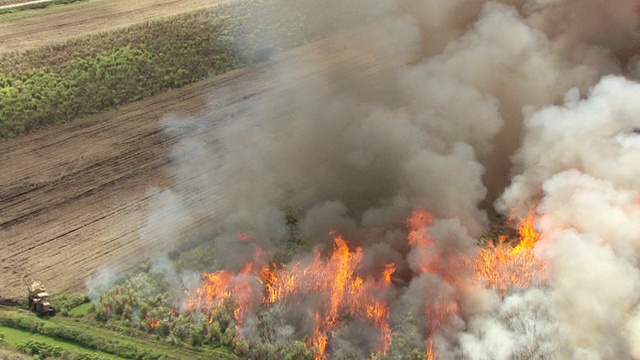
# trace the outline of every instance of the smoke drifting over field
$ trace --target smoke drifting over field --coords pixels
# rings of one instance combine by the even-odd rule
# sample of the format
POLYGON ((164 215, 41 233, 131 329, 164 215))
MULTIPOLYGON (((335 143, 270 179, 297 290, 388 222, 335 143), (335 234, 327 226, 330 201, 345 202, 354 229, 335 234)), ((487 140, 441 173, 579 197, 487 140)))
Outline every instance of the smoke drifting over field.
MULTIPOLYGON (((212 170, 199 185, 208 196, 197 204, 211 213, 218 232, 219 251, 211 254, 216 267, 236 271, 255 259, 253 244, 265 250, 262 261, 291 236, 287 223, 294 216, 300 251, 293 258, 302 264, 311 263, 313 247, 326 257, 332 251, 334 232, 344 237, 351 248, 363 247, 358 276, 375 277, 387 263, 395 264, 392 285, 381 295, 389 304, 389 321, 394 337, 385 354, 391 358, 406 358, 413 350, 424 354, 432 348, 437 359, 556 359, 640 359, 640 275, 637 268, 640 248, 640 135, 633 131, 640 126, 640 85, 633 80, 640 74, 640 63, 635 55, 640 43, 638 4, 635 0, 542 1, 381 0, 362 2, 328 2, 320 22, 335 26, 331 20, 347 13, 388 14, 362 29, 342 35, 322 49, 340 56, 327 72, 314 71, 320 61, 329 61, 332 55, 310 54, 298 60, 274 56, 276 88, 260 98, 266 105, 216 129, 215 141, 195 140, 179 144, 177 154, 198 153, 198 163, 183 159, 177 169, 180 177, 204 165, 212 170), (546 264, 549 276, 528 288, 499 291, 473 283, 473 269, 463 261, 478 256, 477 238, 488 228, 488 217, 479 204, 486 199, 507 215, 523 216, 535 205, 536 226, 541 236, 533 251, 546 264), (435 219, 407 226, 407 220, 417 210, 429 212, 435 219), (432 245, 406 245, 410 230, 432 245)), ((375 351, 376 329, 348 319, 330 335, 327 356, 334 358, 361 358, 375 351)), ((282 341, 312 333, 314 299, 300 299, 268 309, 282 341)), ((247 337, 256 336, 255 315, 250 311, 241 329, 247 337)))

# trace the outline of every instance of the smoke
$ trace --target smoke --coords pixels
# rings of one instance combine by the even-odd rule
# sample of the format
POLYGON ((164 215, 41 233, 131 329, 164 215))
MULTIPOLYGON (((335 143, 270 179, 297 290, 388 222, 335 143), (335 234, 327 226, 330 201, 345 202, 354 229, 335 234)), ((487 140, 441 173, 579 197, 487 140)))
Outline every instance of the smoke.
POLYGON ((585 99, 580 99, 575 91, 568 93, 563 106, 552 106, 528 115, 525 121, 527 136, 516 157, 525 170, 521 175, 517 176, 502 197, 504 206, 524 206, 528 203, 539 201, 538 210, 540 217, 538 224, 543 236, 541 251, 552 266, 551 294, 557 315, 561 345, 558 349, 564 358, 638 358, 631 349, 638 335, 631 330, 635 321, 632 315, 638 304, 639 275, 637 270, 638 260, 640 200, 636 178, 640 169, 633 159, 640 149, 640 136, 633 131, 640 123, 636 115, 640 111, 634 98, 640 94, 640 88, 637 83, 618 76, 606 76, 593 88, 585 99))
MULTIPOLYGON (((366 275, 378 272, 384 264, 395 263, 394 288, 388 293, 394 337, 387 354, 389 358, 407 358, 412 352, 424 353, 428 337, 439 359, 613 359, 640 359, 640 322, 638 258, 640 247, 640 134, 640 86, 633 79, 639 75, 637 1, 569 0, 453 1, 382 0, 370 2, 327 2, 321 12, 306 14, 327 29, 345 28, 344 14, 375 16, 373 21, 304 47, 299 53, 276 55, 245 81, 270 84, 249 95, 231 88, 227 103, 213 95, 209 114, 188 119, 166 119, 166 131, 183 139, 175 147, 172 175, 187 187, 165 194, 165 202, 188 212, 174 228, 170 219, 150 215, 162 238, 182 238, 181 231, 208 223, 215 231, 212 269, 237 270, 254 259, 256 248, 264 249, 262 262, 273 252, 284 252, 301 265, 312 261, 311 249, 330 253, 334 231, 364 251, 360 270, 366 275), (462 260, 477 256, 477 240, 489 223, 482 204, 493 201, 504 214, 523 214, 535 205, 541 239, 534 252, 550 267, 549 280, 533 288, 501 293, 472 285, 471 270, 462 260), (406 221, 416 209, 428 211, 436 220, 408 228, 406 221), (255 97, 242 108, 232 104, 234 96, 255 97), (407 247, 407 232, 414 230, 418 246, 407 247)), ((309 335, 313 330, 313 308, 322 299, 306 298, 292 304, 275 304, 263 316, 274 330, 264 333, 251 313, 243 326, 243 334, 280 344, 309 335)), ((333 335, 329 355, 335 358, 363 358, 375 351, 378 331, 354 318, 333 335)))

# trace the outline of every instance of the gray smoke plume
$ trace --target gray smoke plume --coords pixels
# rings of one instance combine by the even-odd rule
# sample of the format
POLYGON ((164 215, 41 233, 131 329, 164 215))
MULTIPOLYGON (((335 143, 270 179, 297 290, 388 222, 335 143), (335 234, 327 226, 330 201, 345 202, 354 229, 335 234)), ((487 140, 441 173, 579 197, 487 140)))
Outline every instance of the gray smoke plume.
MULTIPOLYGON (((343 32, 296 52, 273 56, 254 79, 269 79, 270 90, 257 90, 252 108, 238 109, 212 97, 211 114, 189 119, 167 119, 167 129, 193 135, 176 145, 175 177, 192 177, 191 188, 176 191, 198 199, 180 202, 192 204, 190 219, 208 219, 216 230, 215 267, 235 270, 255 256, 248 245, 235 237, 241 231, 250 243, 266 250, 286 246, 293 217, 301 251, 293 259, 309 262, 313 247, 326 252, 332 247, 330 231, 343 235, 352 246, 363 246, 362 273, 374 273, 389 261, 397 264, 393 291, 388 294, 395 337, 387 357, 402 358, 416 349, 424 355, 425 339, 431 337, 438 359, 640 359, 640 323, 638 255, 640 248, 640 134, 640 86, 633 79, 638 76, 638 2, 630 0, 394 1, 381 0, 369 2, 327 2, 323 12, 307 14, 329 28, 345 27, 335 19, 346 13, 376 14, 370 23, 343 32), (476 240, 489 224, 481 202, 497 200, 495 206, 506 214, 523 214, 535 205, 542 239, 534 251, 550 268, 550 280, 533 288, 505 293, 469 286, 470 268, 453 264, 477 255, 476 240), (424 210, 436 217, 434 223, 420 229, 435 245, 430 249, 408 247, 406 220, 414 210, 424 210), (442 311, 443 304, 455 304, 456 310, 439 317, 427 317, 424 310, 442 311), (430 266, 428 273, 420 268, 426 261, 430 266)), ((313 299, 304 299, 287 309, 272 307, 266 316, 273 319, 273 341, 283 343, 311 331, 313 299)), ((370 327, 353 321, 336 332, 329 355, 339 359, 367 356, 375 347, 370 327)), ((250 337, 258 332, 248 320, 243 331, 250 337)))

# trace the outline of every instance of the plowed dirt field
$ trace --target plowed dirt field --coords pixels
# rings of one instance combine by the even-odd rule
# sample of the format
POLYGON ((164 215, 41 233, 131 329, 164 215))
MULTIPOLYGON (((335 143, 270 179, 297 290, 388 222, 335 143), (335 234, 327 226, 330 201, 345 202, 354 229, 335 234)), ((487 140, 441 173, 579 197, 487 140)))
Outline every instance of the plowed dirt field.
POLYGON ((49 44, 57 43, 83 35, 113 30, 131 25, 185 12, 202 9, 233 0, 88 0, 67 5, 60 5, 17 13, 17 15, 0 16, 0 53, 7 52, 19 52, 32 48, 49 44))
MULTIPOLYGON (((241 122, 251 114, 283 105, 290 100, 281 97, 282 104, 275 103, 269 93, 305 82, 326 72, 338 74, 350 67, 357 67, 360 80, 364 80, 384 63, 388 65, 398 56, 391 47, 373 56, 363 44, 357 45, 358 33, 378 31, 380 40, 386 37, 380 26, 369 26, 363 29, 356 29, 274 56, 270 61, 226 74, 61 126, 47 129, 20 138, 0 141, 0 298, 18 298, 25 297, 24 276, 41 278, 53 294, 83 291, 85 280, 107 265, 117 261, 119 270, 131 269, 165 246, 149 235, 148 220, 151 197, 160 189, 180 188, 182 200, 188 206, 207 198, 198 186, 189 194, 190 182, 198 183, 211 169, 205 164, 186 176, 180 176, 173 170, 172 152, 177 144, 190 137, 206 138, 214 133, 217 125, 231 121, 241 122), (187 128, 177 132, 164 132, 167 117, 178 126, 183 118, 187 128), (287 76, 281 76, 283 70, 287 70, 287 76)), ((200 206, 206 212, 188 221, 196 226, 207 222, 206 206, 200 206)), ((338 83, 355 79, 338 77, 331 80, 338 83)), ((217 184, 208 191, 220 191, 224 184, 217 184)))

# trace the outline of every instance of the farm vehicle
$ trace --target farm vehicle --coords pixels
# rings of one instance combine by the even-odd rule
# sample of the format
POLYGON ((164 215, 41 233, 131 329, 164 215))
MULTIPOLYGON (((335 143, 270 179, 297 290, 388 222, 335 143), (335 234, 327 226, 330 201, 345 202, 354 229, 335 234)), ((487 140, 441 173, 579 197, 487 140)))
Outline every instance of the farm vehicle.
POLYGON ((49 296, 43 284, 38 281, 34 281, 28 288, 29 308, 39 316, 50 315, 48 316, 53 316, 57 313, 55 307, 50 304, 49 300, 49 296))

